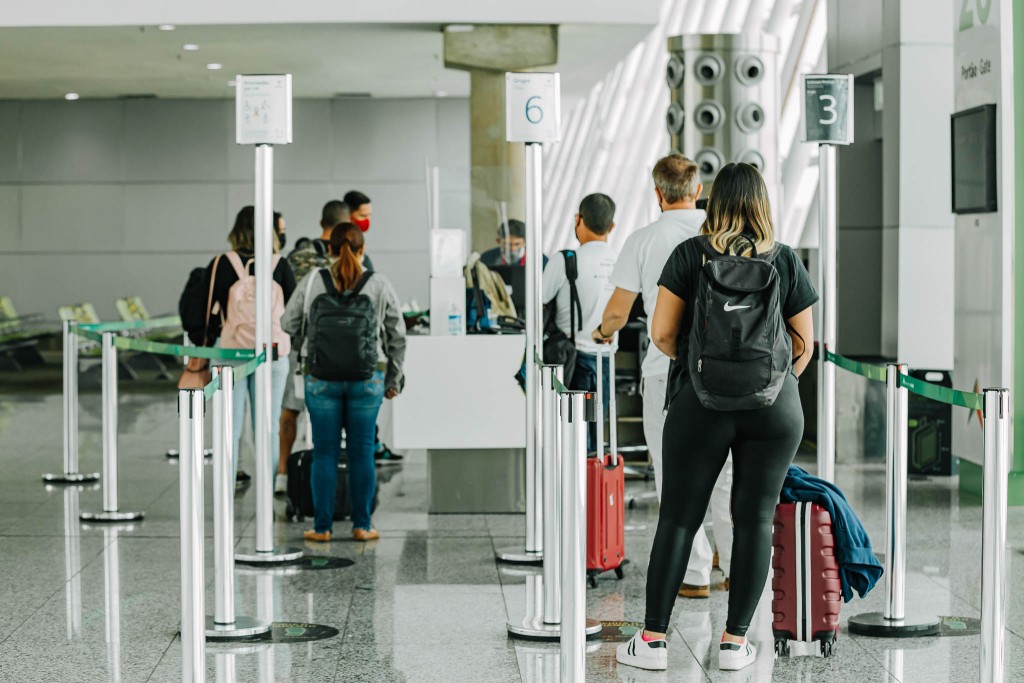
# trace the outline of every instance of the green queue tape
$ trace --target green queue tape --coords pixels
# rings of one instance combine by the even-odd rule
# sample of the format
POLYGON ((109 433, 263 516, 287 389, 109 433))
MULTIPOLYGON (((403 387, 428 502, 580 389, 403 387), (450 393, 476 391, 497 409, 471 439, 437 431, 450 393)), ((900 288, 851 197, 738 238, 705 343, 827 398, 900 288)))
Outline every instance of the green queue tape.
POLYGON ((929 383, 923 380, 907 375, 900 375, 899 380, 900 387, 905 388, 910 392, 932 400, 950 405, 963 407, 972 410, 983 410, 983 395, 971 392, 965 392, 929 383))
POLYGON ((80 330, 90 330, 98 332, 114 332, 134 330, 140 330, 156 328, 181 326, 181 320, 179 316, 165 316, 167 317, 154 318, 143 320, 109 322, 103 323, 78 323, 77 326, 80 330))
MULTIPOLYGON (((115 346, 120 349, 163 355, 221 360, 237 360, 244 361, 254 359, 256 355, 254 349, 229 349, 213 347, 204 347, 188 346, 159 342, 143 339, 115 336, 114 340, 115 346)), ((81 337, 102 343, 102 333, 76 324, 76 333, 81 337)))
POLYGON ((221 376, 218 374, 212 378, 212 379, 203 389, 204 397, 204 401, 208 401, 212 399, 215 394, 220 388, 221 381, 221 376))
POLYGON ((847 358, 834 353, 826 349, 826 359, 839 367, 852 373, 866 378, 872 381, 886 382, 886 367, 864 363, 847 358))
MULTIPOLYGON (((238 384, 249 376, 254 373, 257 367, 266 361, 266 352, 262 351, 260 355, 239 366, 234 367, 234 385, 238 384)), ((204 400, 209 401, 221 387, 221 375, 217 373, 203 389, 204 395, 204 400)))

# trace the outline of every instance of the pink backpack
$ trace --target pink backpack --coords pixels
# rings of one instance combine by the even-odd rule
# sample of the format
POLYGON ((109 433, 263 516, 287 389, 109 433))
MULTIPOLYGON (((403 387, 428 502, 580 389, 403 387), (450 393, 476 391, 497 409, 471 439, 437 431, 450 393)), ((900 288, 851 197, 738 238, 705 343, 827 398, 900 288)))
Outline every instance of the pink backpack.
MULTIPOLYGON (((243 264, 237 252, 231 251, 226 254, 239 279, 229 289, 227 308, 221 332, 221 347, 226 348, 255 348, 256 309, 256 277, 250 273, 249 267, 253 262, 252 258, 243 264)), ((271 340, 278 345, 278 357, 285 357, 290 352, 290 338, 281 327, 281 321, 285 308, 283 290, 276 281, 272 281, 271 294, 272 307, 271 340)), ((280 255, 276 254, 272 257, 271 272, 275 270, 281 259, 280 255)))

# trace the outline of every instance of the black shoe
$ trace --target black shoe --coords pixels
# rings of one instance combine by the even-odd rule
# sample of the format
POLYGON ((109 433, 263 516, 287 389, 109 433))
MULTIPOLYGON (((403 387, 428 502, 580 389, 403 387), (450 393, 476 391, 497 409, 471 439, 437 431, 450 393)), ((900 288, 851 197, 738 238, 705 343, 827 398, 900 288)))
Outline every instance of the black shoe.
POLYGON ((393 452, 387 446, 383 446, 382 449, 374 454, 375 462, 378 466, 392 465, 396 465, 400 464, 404 457, 393 452))

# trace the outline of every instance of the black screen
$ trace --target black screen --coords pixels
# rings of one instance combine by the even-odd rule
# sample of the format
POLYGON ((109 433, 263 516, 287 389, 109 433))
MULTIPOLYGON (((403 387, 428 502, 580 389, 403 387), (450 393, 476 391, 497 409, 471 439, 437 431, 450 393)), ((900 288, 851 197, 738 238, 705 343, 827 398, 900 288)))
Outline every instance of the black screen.
POLYGON ((991 104, 956 113, 951 118, 953 213, 973 213, 992 212, 997 210, 996 175, 996 136, 995 105, 991 104))

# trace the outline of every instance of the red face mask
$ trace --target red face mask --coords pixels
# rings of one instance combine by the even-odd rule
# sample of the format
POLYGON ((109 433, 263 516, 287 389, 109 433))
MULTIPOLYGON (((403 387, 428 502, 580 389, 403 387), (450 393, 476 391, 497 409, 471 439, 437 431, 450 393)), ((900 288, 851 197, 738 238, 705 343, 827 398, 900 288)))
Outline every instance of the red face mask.
POLYGON ((363 232, 367 232, 370 227, 370 218, 365 218, 363 219, 353 219, 353 223, 363 232))

